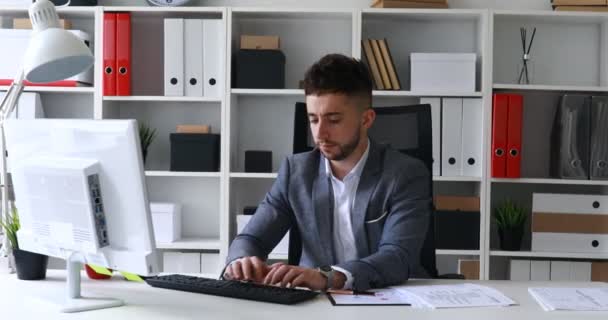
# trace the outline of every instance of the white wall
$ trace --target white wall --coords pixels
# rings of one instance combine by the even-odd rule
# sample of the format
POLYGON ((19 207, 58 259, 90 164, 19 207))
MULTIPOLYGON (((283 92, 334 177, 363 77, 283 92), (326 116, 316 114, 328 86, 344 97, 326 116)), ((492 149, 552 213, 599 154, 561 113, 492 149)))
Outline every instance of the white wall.
MULTIPOLYGON (((370 6, 373 0, 191 0, 190 6, 245 6, 268 7, 297 7, 301 8, 308 7, 347 8, 351 7, 360 8, 365 8, 370 6)), ((451 8, 484 8, 507 9, 551 10, 550 0, 447 0, 451 8)), ((98 0, 99 5, 123 5, 134 6, 147 5, 147 0, 98 0)))

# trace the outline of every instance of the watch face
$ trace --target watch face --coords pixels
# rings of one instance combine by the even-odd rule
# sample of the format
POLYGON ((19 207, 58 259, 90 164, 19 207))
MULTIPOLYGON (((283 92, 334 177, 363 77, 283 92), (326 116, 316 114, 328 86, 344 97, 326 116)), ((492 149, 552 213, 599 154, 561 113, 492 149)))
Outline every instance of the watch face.
POLYGON ((328 272, 332 271, 332 270, 331 266, 321 266, 319 269, 324 272, 328 272))

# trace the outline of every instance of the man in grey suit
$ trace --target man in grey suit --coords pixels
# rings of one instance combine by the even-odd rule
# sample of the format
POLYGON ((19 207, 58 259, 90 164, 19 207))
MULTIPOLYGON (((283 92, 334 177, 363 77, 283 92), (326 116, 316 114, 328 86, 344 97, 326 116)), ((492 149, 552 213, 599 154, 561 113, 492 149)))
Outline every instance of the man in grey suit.
POLYGON ((240 280, 249 280, 288 287, 304 286, 314 290, 339 289, 351 289, 362 290, 402 283, 411 277, 429 277, 421 264, 420 255, 430 221, 431 211, 429 173, 423 162, 369 140, 368 131, 376 117, 371 105, 372 83, 368 69, 361 61, 341 55, 331 54, 324 57, 308 69, 304 80, 308 118, 316 146, 314 151, 288 156, 282 164, 276 181, 241 234, 230 245, 224 277, 240 280), (290 228, 295 225, 301 230, 302 254, 299 267, 280 263, 269 266, 265 262, 268 255, 290 228))

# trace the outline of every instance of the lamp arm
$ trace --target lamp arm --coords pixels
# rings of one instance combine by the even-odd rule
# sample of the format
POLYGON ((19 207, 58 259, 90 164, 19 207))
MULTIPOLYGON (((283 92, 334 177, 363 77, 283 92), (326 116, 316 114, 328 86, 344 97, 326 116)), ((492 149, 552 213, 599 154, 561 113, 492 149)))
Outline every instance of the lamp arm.
MULTIPOLYGON (((19 97, 23 91, 24 72, 22 70, 11 85, 0 105, 0 131, 1 135, 0 154, 0 171, 1 169, 0 179, 2 210, 0 217, 1 220, 6 223, 8 222, 9 204, 8 175, 6 151, 6 143, 4 126, 6 118, 9 116, 14 109, 17 103, 19 97)), ((0 256, 8 256, 11 252, 11 248, 9 247, 8 238, 5 232, 3 232, 2 246, 0 249, 0 256)))

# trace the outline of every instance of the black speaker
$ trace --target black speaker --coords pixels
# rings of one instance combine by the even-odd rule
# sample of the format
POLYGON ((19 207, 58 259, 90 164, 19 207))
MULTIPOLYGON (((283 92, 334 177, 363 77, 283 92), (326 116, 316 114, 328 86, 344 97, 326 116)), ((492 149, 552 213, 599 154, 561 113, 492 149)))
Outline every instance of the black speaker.
POLYGON ((234 80, 233 87, 238 88, 278 89, 285 89, 285 56, 280 50, 256 50, 242 49, 237 51, 233 61, 234 63, 234 80))
POLYGON ((245 172, 261 172, 268 173, 272 172, 272 151, 263 151, 249 150, 245 152, 245 172))
POLYGON ((183 171, 210 172, 219 171, 220 138, 220 134, 204 134, 182 133, 170 133, 171 150, 170 171, 183 171))

